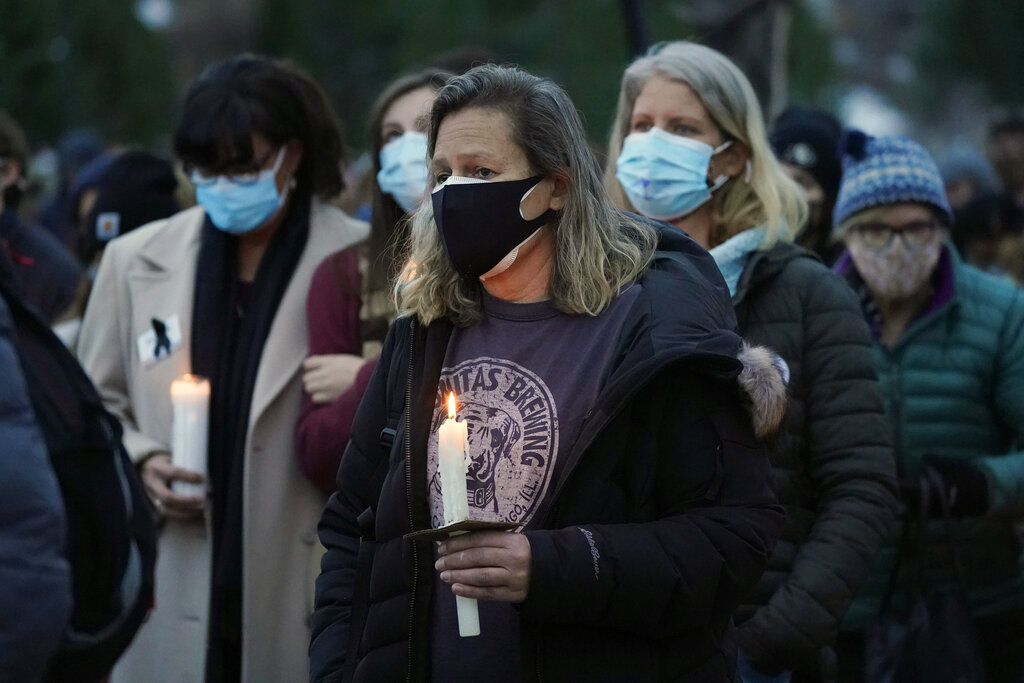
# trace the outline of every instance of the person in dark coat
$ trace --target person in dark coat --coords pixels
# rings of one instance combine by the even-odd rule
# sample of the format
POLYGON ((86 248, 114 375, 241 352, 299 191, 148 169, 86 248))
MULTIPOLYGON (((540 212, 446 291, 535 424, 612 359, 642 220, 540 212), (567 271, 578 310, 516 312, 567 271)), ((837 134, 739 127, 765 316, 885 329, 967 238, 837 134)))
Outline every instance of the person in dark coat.
POLYGON ((28 155, 28 144, 20 127, 6 112, 0 111, 0 243, 13 265, 13 276, 26 303, 32 306, 50 323, 56 321, 71 306, 85 273, 72 254, 49 232, 36 225, 26 223, 19 215, 17 209, 21 198, 28 155))
POLYGON ((838 146, 842 131, 841 124, 829 113, 821 110, 790 106, 777 118, 770 133, 769 140, 785 171, 803 190, 808 203, 808 221, 795 238, 796 243, 818 255, 827 264, 833 264, 844 249, 833 237, 832 213, 838 191, 841 175, 838 146))
POLYGON ((98 157, 104 154, 104 143, 93 131, 83 128, 76 128, 63 135, 57 144, 58 184, 55 193, 47 199, 39 209, 35 217, 36 221, 61 244, 70 249, 72 242, 73 223, 71 219, 72 193, 78 182, 79 174, 84 170, 98 157))
POLYGON ((724 284, 712 260, 695 242, 678 232, 614 210, 607 200, 574 106, 557 85, 513 68, 481 66, 453 79, 439 92, 432 109, 429 137, 432 198, 415 213, 409 264, 399 279, 399 312, 357 415, 333 493, 319 526, 326 551, 317 588, 310 656, 311 680, 666 681, 729 681, 734 677, 735 649, 730 638, 732 611, 757 580, 784 520, 768 485, 768 455, 756 438, 776 426, 784 409, 782 380, 764 349, 742 351, 724 284), (467 473, 445 479, 437 435, 449 392, 468 433, 467 473), (404 535, 447 526, 463 503, 472 522, 510 522, 515 532, 477 530, 436 544, 404 535), (459 638, 455 596, 479 600, 480 636, 459 638))
POLYGON ((70 349, 75 350, 81 322, 104 249, 113 240, 142 226, 177 213, 181 208, 176 199, 177 181, 171 161, 142 150, 130 149, 117 154, 105 154, 95 159, 80 173, 70 200, 73 222, 72 239, 79 261, 86 266, 88 277, 79 290, 78 295, 54 330, 70 349))
POLYGON ((736 615, 742 680, 748 683, 830 679, 837 672, 833 647, 841 620, 888 529, 896 508, 895 467, 871 353, 871 340, 854 295, 814 255, 792 243, 808 212, 800 191, 777 162, 766 137, 758 103, 744 75, 721 53, 692 43, 677 42, 634 62, 624 74, 609 158, 612 164, 606 177, 626 208, 635 206, 649 215, 666 218, 710 250, 728 285, 741 334, 749 342, 768 346, 781 356, 789 378, 789 403, 783 432, 772 446, 773 483, 788 516, 785 531, 759 584, 736 615))
MULTIPOLYGON (((0 450, 0 681, 15 683, 37 681, 44 672, 49 658, 57 649, 71 613, 71 571, 64 553, 66 524, 60 491, 48 457, 43 437, 37 426, 13 340, 13 322, 7 303, 0 297, 0 439, 0 450)), ((0 278, 12 278, 11 265, 4 254, 0 253, 0 278)))

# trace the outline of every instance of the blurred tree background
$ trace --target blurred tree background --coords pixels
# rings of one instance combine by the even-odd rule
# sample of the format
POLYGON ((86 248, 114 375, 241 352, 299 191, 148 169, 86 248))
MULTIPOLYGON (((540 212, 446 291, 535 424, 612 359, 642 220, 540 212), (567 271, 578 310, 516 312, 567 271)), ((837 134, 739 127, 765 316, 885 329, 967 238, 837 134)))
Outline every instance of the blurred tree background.
POLYGON ((434 0, 430 2, 323 0, 0 0, 0 103, 24 125, 35 145, 51 144, 75 126, 92 128, 109 141, 165 147, 187 83, 211 60, 245 50, 289 57, 312 72, 335 101, 353 149, 365 148, 366 111, 384 84, 401 72, 428 64, 458 48, 470 48, 550 77, 562 84, 578 105, 594 142, 604 141, 614 112, 619 77, 632 56, 625 9, 632 5, 646 29, 640 42, 687 38, 704 42, 732 55, 753 80, 767 111, 775 114, 787 101, 829 107, 851 124, 912 131, 934 144, 953 135, 977 136, 991 104, 1024 104, 1024 1, 1011 0, 525 0, 515 3, 487 3, 476 0, 434 0))

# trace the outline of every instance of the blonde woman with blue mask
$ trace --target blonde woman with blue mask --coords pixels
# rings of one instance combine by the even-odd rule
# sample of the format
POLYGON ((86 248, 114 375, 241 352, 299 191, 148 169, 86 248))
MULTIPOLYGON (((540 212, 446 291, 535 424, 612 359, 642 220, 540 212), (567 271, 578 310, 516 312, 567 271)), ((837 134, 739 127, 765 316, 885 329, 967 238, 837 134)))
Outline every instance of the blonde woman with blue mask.
POLYGON ((870 350, 870 338, 853 293, 810 253, 791 243, 808 213, 798 187, 786 175, 771 151, 757 98, 744 74, 722 54, 701 45, 681 41, 660 45, 628 67, 622 79, 605 176, 606 187, 621 208, 669 222, 710 250, 729 287, 741 334, 750 342, 771 347, 782 357, 789 380, 790 403, 783 433, 772 446, 773 480, 787 512, 787 527, 757 588, 736 615, 739 677, 746 682, 822 680, 834 675, 836 665, 833 647, 838 623, 869 568, 895 509, 894 466, 870 350))

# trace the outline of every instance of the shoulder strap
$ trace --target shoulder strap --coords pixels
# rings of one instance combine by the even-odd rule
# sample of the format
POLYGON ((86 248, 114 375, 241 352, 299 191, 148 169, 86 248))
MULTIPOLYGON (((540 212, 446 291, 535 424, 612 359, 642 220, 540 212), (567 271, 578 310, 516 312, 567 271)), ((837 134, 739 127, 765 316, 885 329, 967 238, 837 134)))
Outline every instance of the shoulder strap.
MULTIPOLYGON (((345 663, 342 674, 342 682, 353 681, 358 658, 363 629, 368 611, 373 559, 376 550, 375 527, 375 514, 381 491, 391 463, 390 455, 396 439, 401 418, 405 411, 407 391, 406 376, 411 370, 410 360, 403 357, 390 365, 385 391, 386 423, 379 436, 380 454, 370 483, 371 503, 358 517, 357 521, 361 536, 358 550, 345 663)), ((410 350, 415 334, 415 321, 410 321, 408 340, 410 350)), ((395 360, 382 358, 381 362, 395 360)))

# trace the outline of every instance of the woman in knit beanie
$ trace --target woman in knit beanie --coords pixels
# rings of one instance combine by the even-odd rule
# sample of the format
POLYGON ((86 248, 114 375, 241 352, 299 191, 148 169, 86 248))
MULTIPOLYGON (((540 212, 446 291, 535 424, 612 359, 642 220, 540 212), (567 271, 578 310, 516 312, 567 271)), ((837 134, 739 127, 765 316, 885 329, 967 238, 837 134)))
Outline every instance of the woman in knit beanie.
MULTIPOLYGON (((939 509, 938 500, 921 501, 920 476, 931 468, 952 504, 949 537, 957 548, 970 607, 980 632, 987 681, 1020 681, 1024 659, 1024 571, 1020 568, 1021 540, 1014 528, 1024 517, 1024 451, 1020 450, 1024 412, 1024 294, 1010 283, 963 264, 948 239, 952 215, 938 168, 925 150, 912 140, 897 136, 874 138, 852 131, 842 144, 844 172, 833 218, 848 249, 836 267, 858 293, 875 341, 875 358, 891 424, 906 519, 939 509)), ((895 531, 879 554, 872 574, 847 612, 839 645, 841 680, 862 680, 863 629, 879 614, 899 535, 895 531)), ((944 584, 959 579, 945 546, 933 543, 925 561, 930 579, 944 584)), ((933 662, 949 676, 926 680, 953 680, 952 668, 940 656, 933 662)), ((897 610, 908 601, 898 582, 893 605, 897 610)), ((945 539, 938 526, 929 526, 929 533, 945 539)))

